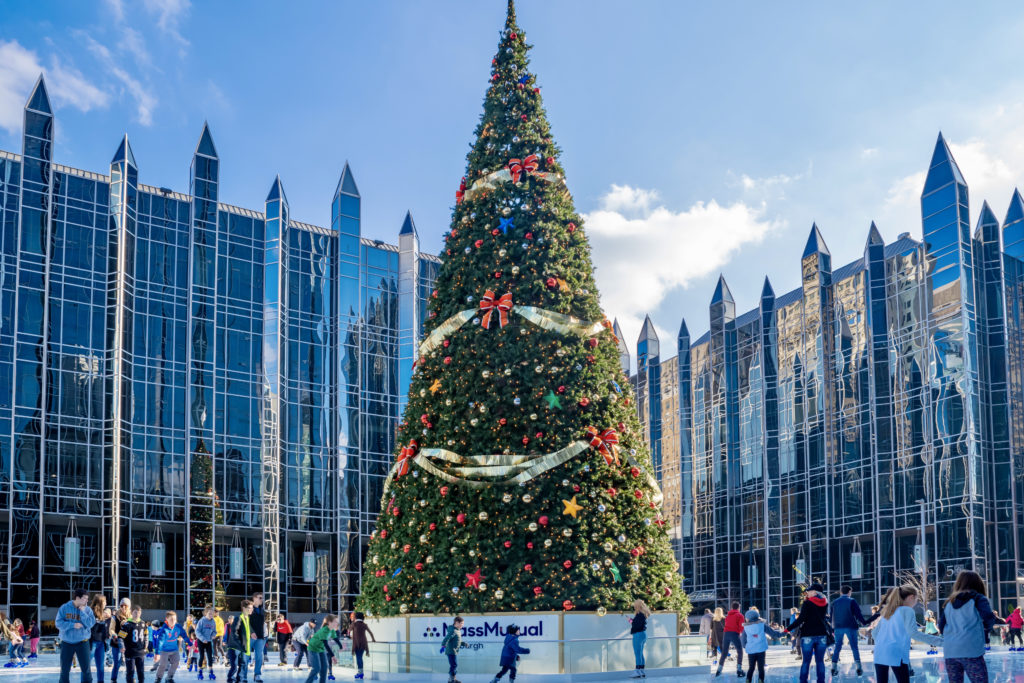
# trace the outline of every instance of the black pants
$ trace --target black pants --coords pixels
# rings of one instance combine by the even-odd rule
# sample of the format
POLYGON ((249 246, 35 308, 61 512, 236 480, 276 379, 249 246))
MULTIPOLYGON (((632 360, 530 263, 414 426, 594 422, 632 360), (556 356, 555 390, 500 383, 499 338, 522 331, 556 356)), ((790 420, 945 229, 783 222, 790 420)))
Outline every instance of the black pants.
POLYGON ((134 683, 136 674, 138 683, 144 683, 145 657, 142 653, 132 657, 124 657, 124 665, 125 669, 126 683, 134 683))
POLYGON ((908 664, 904 663, 897 667, 892 667, 885 665, 875 664, 876 679, 876 683, 888 683, 889 677, 889 669, 891 668, 894 674, 897 683, 910 683, 910 673, 908 664))
POLYGON ((753 679, 755 665, 757 666, 759 679, 762 683, 765 679, 765 666, 766 652, 754 653, 747 652, 748 663, 747 678, 748 683, 753 679))
POLYGON ((1024 639, 1022 639, 1022 630, 1018 629, 1010 628, 1009 631, 1007 644, 1012 646, 1015 640, 1020 643, 1024 645, 1024 639))
POLYGON ((207 667, 212 668, 214 664, 213 655, 213 646, 212 642, 204 642, 197 639, 198 649, 198 667, 200 670, 204 668, 204 657, 207 667))
POLYGON ((737 662, 737 670, 742 671, 743 649, 740 634, 735 632, 724 632, 722 648, 718 666, 720 671, 723 667, 731 646, 735 647, 738 653, 737 662))
POLYGON ((283 633, 277 633, 276 636, 279 648, 280 663, 285 664, 286 662, 286 656, 287 644, 291 637, 291 634, 283 633))
POLYGON ((515 665, 503 665, 501 669, 495 677, 500 680, 506 672, 510 672, 510 681, 514 681, 516 678, 517 669, 515 665))

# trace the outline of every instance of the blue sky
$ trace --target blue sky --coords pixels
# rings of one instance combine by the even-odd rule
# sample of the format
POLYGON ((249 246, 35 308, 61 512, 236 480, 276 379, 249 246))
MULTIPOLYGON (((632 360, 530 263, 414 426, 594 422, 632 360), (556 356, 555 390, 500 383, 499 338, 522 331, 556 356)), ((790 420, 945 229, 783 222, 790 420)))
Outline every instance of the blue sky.
MULTIPOLYGON (((766 273, 780 294, 798 284, 800 255, 812 222, 817 221, 838 265, 859 257, 872 218, 889 241, 904 231, 920 237, 918 196, 937 133, 944 131, 971 187, 973 217, 987 198, 1001 218, 1014 186, 1024 184, 1024 78, 1020 69, 1024 6, 1018 3, 766 3, 614 2, 607 0, 519 0, 518 17, 534 47, 532 59, 579 211, 585 213, 606 312, 621 319, 631 345, 646 311, 651 313, 670 356, 681 316, 696 336, 707 330, 707 305, 719 272, 724 273, 741 311, 755 306, 766 273)), ((189 162, 204 120, 208 120, 222 160, 221 201, 259 209, 276 173, 282 176, 295 219, 327 225, 331 195, 345 160, 350 160, 363 197, 364 235, 394 242, 405 209, 412 209, 425 250, 438 251, 481 105, 504 11, 504 0, 248 3, 177 0, 74 2, 0 2, 0 148, 20 152, 20 111, 39 71, 45 69, 58 116, 56 159, 63 164, 104 171, 122 134, 128 131, 144 183, 186 191, 189 162)))

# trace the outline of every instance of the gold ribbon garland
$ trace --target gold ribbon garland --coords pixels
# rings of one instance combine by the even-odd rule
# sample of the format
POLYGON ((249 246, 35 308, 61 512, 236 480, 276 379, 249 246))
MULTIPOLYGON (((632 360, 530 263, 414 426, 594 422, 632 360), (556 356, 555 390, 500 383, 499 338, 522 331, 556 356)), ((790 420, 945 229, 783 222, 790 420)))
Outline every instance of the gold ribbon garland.
MULTIPOLYGON (((586 321, 572 316, 531 306, 514 305, 511 310, 528 321, 544 329, 562 334, 573 334, 583 337, 594 336, 606 328, 603 322, 586 321)), ((455 332, 471 320, 480 310, 475 308, 460 311, 443 322, 426 337, 419 347, 419 357, 424 357, 443 343, 444 339, 455 332)))

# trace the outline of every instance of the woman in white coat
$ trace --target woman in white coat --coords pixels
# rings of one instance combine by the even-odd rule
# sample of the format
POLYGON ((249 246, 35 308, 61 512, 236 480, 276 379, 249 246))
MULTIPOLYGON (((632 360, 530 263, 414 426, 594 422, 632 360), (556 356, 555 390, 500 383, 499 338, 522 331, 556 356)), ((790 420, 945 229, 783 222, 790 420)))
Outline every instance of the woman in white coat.
POLYGON ((926 634, 920 631, 913 608, 917 602, 918 596, 916 588, 906 585, 890 589, 881 610, 881 617, 874 625, 874 661, 877 683, 888 683, 891 668, 897 683, 910 683, 910 648, 912 639, 932 645, 939 645, 943 641, 940 636, 926 634))

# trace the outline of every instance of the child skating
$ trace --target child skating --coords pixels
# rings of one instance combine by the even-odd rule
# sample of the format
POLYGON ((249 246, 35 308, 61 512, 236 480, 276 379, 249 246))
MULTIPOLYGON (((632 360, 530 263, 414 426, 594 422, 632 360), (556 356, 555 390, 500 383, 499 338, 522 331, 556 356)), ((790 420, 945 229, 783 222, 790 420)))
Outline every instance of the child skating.
POLYGON ((449 679, 448 683, 462 683, 456 678, 457 668, 457 653, 461 646, 461 631, 464 621, 462 617, 455 617, 452 627, 448 631, 442 643, 442 651, 447 657, 449 664, 449 679))
POLYGON ((514 624, 510 624, 507 628, 503 647, 500 662, 501 669, 496 676, 492 679, 490 683, 498 683, 507 671, 510 675, 510 681, 515 681, 517 670, 517 662, 520 654, 529 654, 531 650, 520 646, 518 637, 519 627, 514 624))

